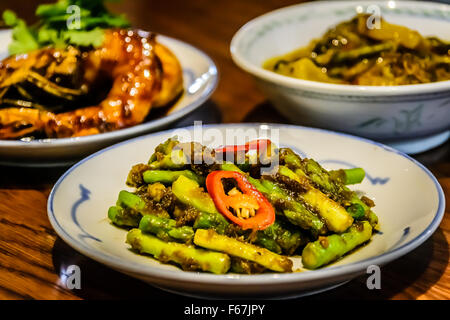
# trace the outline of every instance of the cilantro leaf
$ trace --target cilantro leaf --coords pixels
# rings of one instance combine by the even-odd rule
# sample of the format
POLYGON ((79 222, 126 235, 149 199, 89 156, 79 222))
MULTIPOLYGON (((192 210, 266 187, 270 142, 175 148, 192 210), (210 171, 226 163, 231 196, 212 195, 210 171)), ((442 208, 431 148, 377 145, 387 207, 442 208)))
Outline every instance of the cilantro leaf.
POLYGON ((24 53, 48 45, 60 48, 64 48, 68 45, 88 47, 97 47, 102 44, 104 37, 104 30, 110 28, 125 28, 131 25, 123 15, 115 15, 110 13, 104 5, 104 1, 116 1, 114 0, 59 0, 54 3, 39 5, 36 10, 36 15, 39 19, 38 23, 31 27, 27 26, 25 22, 17 17, 15 13, 9 10, 5 10, 3 14, 3 19, 5 24, 13 28, 13 40, 8 49, 10 54, 24 53), (69 23, 75 19, 77 23, 69 23))
POLYGON ((32 31, 27 26, 24 20, 18 18, 15 13, 9 10, 5 10, 3 13, 3 19, 6 25, 13 27, 12 36, 13 40, 8 48, 10 54, 18 54, 23 53, 37 49, 39 45, 32 31))

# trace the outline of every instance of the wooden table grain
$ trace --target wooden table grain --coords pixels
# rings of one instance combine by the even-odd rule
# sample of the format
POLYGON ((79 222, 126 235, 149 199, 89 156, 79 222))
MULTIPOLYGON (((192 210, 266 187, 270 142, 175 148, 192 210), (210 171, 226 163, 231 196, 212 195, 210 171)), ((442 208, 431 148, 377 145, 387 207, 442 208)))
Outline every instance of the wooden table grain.
MULTIPOLYGON (((47 217, 47 198, 54 183, 67 168, 36 169, 0 166, 0 299, 113 299, 128 298, 177 299, 178 297, 112 270, 78 253, 62 241, 53 230, 47 217), (61 281, 61 275, 67 266, 77 264, 82 271, 82 289, 67 290, 61 281)), ((220 82, 211 99, 197 112, 176 125, 189 125, 194 119, 206 122, 245 122, 249 121, 288 122, 274 110, 272 106, 255 87, 251 77, 233 65, 229 52, 229 44, 233 35, 245 22, 265 12, 297 2, 288 0, 223 0, 219 1, 203 0, 190 1, 174 0, 157 1, 131 0, 112 5, 112 11, 125 13, 136 27, 153 31, 184 40, 203 50, 214 59, 220 71, 220 82)), ((362 276, 336 289, 306 298, 310 300, 327 299, 438 299, 446 300, 450 298, 450 276, 449 257, 450 221, 450 141, 440 147, 414 157, 433 172, 443 188, 447 204, 444 218, 439 228, 425 243, 410 253, 382 268, 381 290, 368 290, 366 284, 367 276, 362 276)), ((40 1, 17 0, 0 3, 0 12, 9 7, 17 12, 29 22, 34 22, 33 12, 40 1)))

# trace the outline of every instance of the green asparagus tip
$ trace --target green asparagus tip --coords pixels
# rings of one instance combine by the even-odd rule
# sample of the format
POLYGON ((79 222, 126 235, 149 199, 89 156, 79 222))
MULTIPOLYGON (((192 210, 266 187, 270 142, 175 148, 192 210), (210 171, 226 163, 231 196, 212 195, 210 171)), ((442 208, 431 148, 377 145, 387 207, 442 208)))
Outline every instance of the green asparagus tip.
POLYGON ((365 176, 365 171, 361 168, 353 168, 351 169, 346 169, 344 170, 345 174, 345 184, 347 185, 358 184, 362 182, 365 176))

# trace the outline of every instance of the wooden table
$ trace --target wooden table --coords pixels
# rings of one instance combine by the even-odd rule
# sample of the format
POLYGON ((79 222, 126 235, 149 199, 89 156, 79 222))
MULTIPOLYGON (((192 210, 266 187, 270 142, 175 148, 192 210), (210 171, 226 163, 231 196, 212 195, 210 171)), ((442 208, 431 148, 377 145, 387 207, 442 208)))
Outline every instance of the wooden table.
MULTIPOLYGON (((67 245, 56 235, 48 220, 46 207, 48 194, 56 180, 67 168, 41 169, 31 169, 0 167, 0 299, 65 299, 144 298, 176 299, 177 297, 114 271, 80 254, 67 245), (78 264, 82 271, 82 290, 67 290, 60 282, 59 274, 67 265, 78 264)), ((252 121, 286 122, 256 89, 250 77, 235 66, 231 60, 228 47, 233 34, 247 21, 265 12, 296 2, 288 0, 225 0, 221 1, 201 0, 192 1, 172 0, 159 1, 131 0, 121 4, 114 4, 113 11, 126 13, 134 26, 158 32, 184 40, 203 50, 214 59, 220 70, 220 83, 211 100, 197 112, 176 125, 188 125, 196 118, 208 122, 229 122, 252 121)), ((412 252, 382 268, 382 290, 368 290, 366 286, 367 276, 362 276, 334 290, 313 296, 308 299, 449 299, 450 291, 449 243, 450 239, 450 210, 447 204, 445 216, 439 228, 428 241, 412 252)), ((445 192, 447 203, 450 203, 450 141, 445 145, 414 157, 429 168, 437 177, 445 192)), ((13 9, 28 21, 33 21, 33 14, 37 1, 17 0, 0 3, 0 12, 7 7, 13 9)))

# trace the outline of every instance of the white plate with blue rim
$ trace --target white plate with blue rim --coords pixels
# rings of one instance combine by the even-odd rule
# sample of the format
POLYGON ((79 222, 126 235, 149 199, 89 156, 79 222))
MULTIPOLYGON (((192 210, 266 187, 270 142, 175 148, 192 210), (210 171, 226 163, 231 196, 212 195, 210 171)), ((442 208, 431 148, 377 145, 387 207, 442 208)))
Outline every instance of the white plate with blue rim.
MULTIPOLYGON (((198 49, 182 41, 158 34, 158 40, 172 50, 179 60, 183 70, 184 84, 184 92, 174 105, 169 107, 164 116, 153 119, 150 114, 148 121, 132 127, 110 132, 81 137, 52 139, 38 139, 29 141, 13 140, 0 140, 0 165, 27 166, 37 167, 70 165, 90 154, 107 146, 123 140, 165 128, 188 115, 207 101, 216 88, 218 80, 218 70, 211 58, 198 49)), ((2 30, 0 34, 0 60, 8 56, 7 48, 11 40, 11 30, 2 30)))
POLYGON ((373 199, 376 204, 374 210, 380 219, 380 232, 376 233, 368 244, 334 263, 318 270, 289 273, 269 273, 253 275, 226 274, 220 275, 198 272, 184 271, 173 265, 162 264, 149 256, 136 255, 125 242, 126 230, 114 227, 107 218, 108 208, 115 203, 120 190, 127 189, 125 181, 130 168, 136 163, 146 163, 158 144, 175 135, 180 136, 180 131, 165 131, 151 134, 119 143, 89 156, 72 167, 57 181, 48 199, 48 214, 50 222, 59 236, 76 250, 89 257, 114 269, 169 291, 190 295, 208 297, 267 297, 274 298, 300 296, 333 288, 366 272, 368 267, 373 265, 382 266, 404 255, 419 246, 437 229, 444 214, 445 200, 442 189, 432 173, 412 158, 387 146, 359 137, 318 129, 290 125, 270 124, 229 124, 203 126, 202 131, 194 136, 194 127, 186 128, 182 133, 212 147, 217 146, 211 139, 235 132, 242 136, 256 133, 256 137, 274 138, 268 132, 278 134, 279 146, 290 147, 303 157, 313 158, 328 169, 362 167, 366 173, 364 181, 353 189, 373 199))

